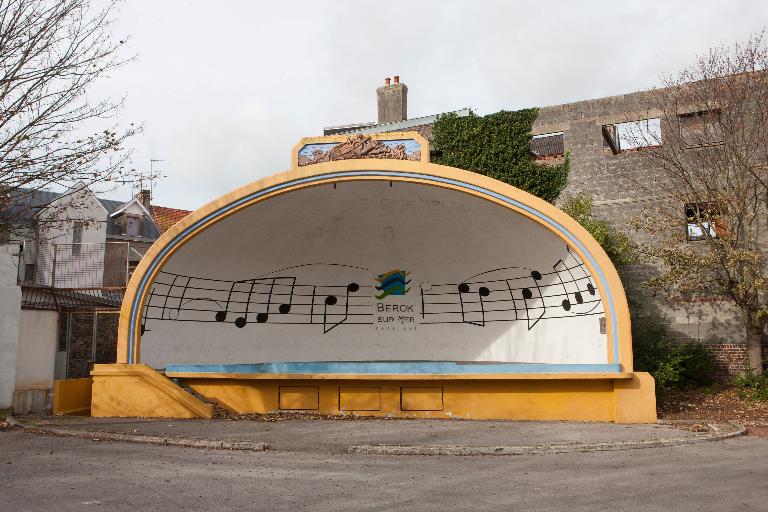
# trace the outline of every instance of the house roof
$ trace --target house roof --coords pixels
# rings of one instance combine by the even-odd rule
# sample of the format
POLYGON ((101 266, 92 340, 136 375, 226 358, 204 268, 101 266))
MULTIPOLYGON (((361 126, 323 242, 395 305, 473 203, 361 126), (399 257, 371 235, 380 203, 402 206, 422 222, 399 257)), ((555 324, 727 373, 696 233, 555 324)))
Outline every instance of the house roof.
POLYGON ((154 222, 157 227, 160 234, 162 234, 178 222, 191 213, 191 211, 160 206, 152 206, 152 217, 154 222))
MULTIPOLYGON (((41 209, 66 193, 41 190, 20 188, 9 193, 9 202, 0 214, 15 223, 25 224, 34 222, 34 217, 41 209)), ((155 239, 180 220, 190 213, 190 211, 153 205, 151 213, 152 223, 141 223, 141 236, 150 239, 155 239)), ((107 236, 118 236, 122 234, 122 228, 114 222, 111 217, 121 211, 135 200, 124 201, 95 197, 107 212, 107 236)))
POLYGON ((5 207, 2 213, 4 217, 13 221, 23 223, 32 221, 34 216, 40 209, 54 200, 63 194, 49 191, 20 188, 14 190, 8 194, 8 203, 5 207))
POLYGON ((135 203, 146 215, 151 216, 150 212, 146 208, 138 198, 134 198, 122 204, 117 210, 113 212, 109 212, 109 217, 115 217, 123 213, 130 205, 135 203))
POLYGON ((325 134, 367 134, 414 130, 418 131, 427 138, 431 140, 431 129, 426 132, 419 129, 419 127, 430 126, 436 121, 439 116, 447 114, 455 114, 459 117, 465 117, 470 115, 471 109, 465 108, 459 110, 414 118, 392 123, 381 124, 369 123, 361 123, 349 125, 335 126, 323 128, 325 134))

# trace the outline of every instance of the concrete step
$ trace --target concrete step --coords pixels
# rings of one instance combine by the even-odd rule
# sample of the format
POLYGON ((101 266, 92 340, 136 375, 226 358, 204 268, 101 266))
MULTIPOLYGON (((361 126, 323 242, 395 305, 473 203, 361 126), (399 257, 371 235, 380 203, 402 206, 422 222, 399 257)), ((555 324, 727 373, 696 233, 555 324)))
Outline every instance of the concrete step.
POLYGON ((205 403, 209 404, 213 404, 216 402, 197 392, 192 388, 188 386, 181 384, 180 387, 187 392, 199 400, 205 403))

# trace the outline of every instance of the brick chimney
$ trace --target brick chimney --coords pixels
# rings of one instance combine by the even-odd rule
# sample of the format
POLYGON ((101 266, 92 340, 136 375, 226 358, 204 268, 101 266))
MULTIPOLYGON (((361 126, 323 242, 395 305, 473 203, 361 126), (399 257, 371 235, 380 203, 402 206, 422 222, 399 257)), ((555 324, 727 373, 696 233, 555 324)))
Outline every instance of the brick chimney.
POLYGON ((139 191, 136 197, 148 211, 151 211, 151 194, 150 190, 144 189, 139 191))
POLYGON ((378 124, 387 124, 402 121, 407 119, 407 94, 408 90, 407 86, 399 81, 399 76, 394 76, 394 83, 390 83, 390 78, 385 78, 385 85, 377 88, 378 112, 378 124))

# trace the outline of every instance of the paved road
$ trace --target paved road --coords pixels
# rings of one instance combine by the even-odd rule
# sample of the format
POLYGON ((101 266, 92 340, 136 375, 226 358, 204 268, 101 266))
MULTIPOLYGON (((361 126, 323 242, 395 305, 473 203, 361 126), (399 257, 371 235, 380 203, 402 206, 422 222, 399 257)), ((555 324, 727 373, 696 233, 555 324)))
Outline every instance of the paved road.
POLYGON ((389 510, 498 510, 511 511, 588 510, 685 511, 768 510, 768 438, 745 437, 712 443, 665 448, 579 454, 496 457, 384 457, 308 452, 230 452, 83 440, 9 431, 0 432, 0 501, 3 511, 131 510, 339 510, 348 511, 389 510))

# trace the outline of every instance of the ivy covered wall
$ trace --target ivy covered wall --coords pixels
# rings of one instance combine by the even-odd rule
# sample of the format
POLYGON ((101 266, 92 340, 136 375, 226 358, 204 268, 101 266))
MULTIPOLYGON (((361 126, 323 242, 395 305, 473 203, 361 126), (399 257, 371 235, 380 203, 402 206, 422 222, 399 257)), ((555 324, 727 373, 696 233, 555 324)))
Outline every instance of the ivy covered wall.
POLYGON ((500 180, 553 203, 567 184, 570 162, 567 154, 563 162, 557 165, 536 164, 531 157, 531 128, 538 115, 538 109, 533 108, 516 111, 502 111, 484 116, 478 116, 473 113, 463 118, 451 113, 440 116, 434 124, 434 147, 436 154, 435 163, 470 170, 500 180))

